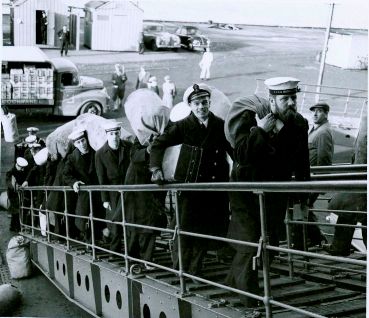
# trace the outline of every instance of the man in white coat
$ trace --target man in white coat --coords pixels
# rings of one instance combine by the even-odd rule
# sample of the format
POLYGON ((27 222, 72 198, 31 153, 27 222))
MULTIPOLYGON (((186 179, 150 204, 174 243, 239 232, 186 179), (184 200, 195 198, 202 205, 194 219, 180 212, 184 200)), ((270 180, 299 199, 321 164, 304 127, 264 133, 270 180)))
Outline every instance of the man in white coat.
POLYGON ((208 80, 210 77, 210 68, 213 61, 213 53, 211 52, 209 47, 207 47, 204 52, 203 55, 203 56, 199 64, 199 65, 201 69, 200 79, 203 80, 208 80))

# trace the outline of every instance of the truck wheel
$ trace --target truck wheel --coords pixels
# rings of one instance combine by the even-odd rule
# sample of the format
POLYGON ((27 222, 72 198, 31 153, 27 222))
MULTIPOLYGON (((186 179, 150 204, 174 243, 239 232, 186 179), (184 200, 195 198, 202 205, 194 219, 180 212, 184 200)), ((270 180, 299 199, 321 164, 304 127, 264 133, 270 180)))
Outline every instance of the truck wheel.
POLYGON ((82 106, 79 113, 81 114, 88 113, 94 114, 100 116, 102 113, 102 109, 101 105, 97 102, 93 101, 89 102, 88 102, 82 106))
POLYGON ((158 51, 158 48, 155 41, 152 41, 152 43, 151 47, 153 51, 158 51))

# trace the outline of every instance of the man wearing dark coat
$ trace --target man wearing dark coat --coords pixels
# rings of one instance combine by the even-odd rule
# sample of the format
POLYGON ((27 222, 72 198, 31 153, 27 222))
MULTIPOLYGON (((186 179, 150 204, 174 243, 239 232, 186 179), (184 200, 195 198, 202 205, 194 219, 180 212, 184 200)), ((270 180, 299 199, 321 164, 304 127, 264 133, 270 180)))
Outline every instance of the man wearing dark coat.
MULTIPOLYGON (((131 145, 129 142, 120 140, 120 133, 121 127, 118 122, 110 122, 104 127, 108 141, 96 152, 95 159, 96 170, 99 184, 104 185, 123 185, 128 167, 130 162, 130 153, 131 145)), ((113 218, 114 210, 115 212, 121 193, 112 191, 101 191, 101 199, 106 212, 106 218, 111 221, 113 218)), ((111 232, 112 237, 111 248, 114 251, 120 251, 120 238, 118 238, 116 234, 117 230, 117 225, 108 224, 108 228, 111 232)))
MULTIPOLYGON (((232 155, 232 149, 224 136, 224 121, 216 116, 210 111, 211 107, 210 102, 211 89, 206 84, 194 84, 185 91, 183 99, 191 108, 191 114, 184 119, 167 126, 166 131, 153 142, 150 155, 150 169, 153 173, 152 180, 157 183, 163 182, 162 161, 165 149, 173 145, 184 144, 203 148, 203 152, 198 175, 197 182, 229 182, 229 165, 226 158, 227 152, 232 155)), ((180 218, 179 223, 182 230, 210 235, 225 236, 229 218, 228 195, 224 192, 212 192, 208 191, 194 192, 182 191, 178 199, 180 218)), ((191 274, 198 275, 201 270, 203 257, 209 247, 209 240, 206 240, 188 236, 181 236, 182 250, 183 270, 191 274)), ((178 257, 174 254, 174 267, 178 268, 178 257)), ((213 241, 216 247, 220 247, 218 241, 213 241)))
MULTIPOLYGON (((92 198, 92 208, 90 204, 89 192, 85 191, 80 191, 80 185, 99 185, 95 165, 95 151, 90 146, 87 140, 86 130, 75 130, 68 137, 73 143, 76 148, 68 156, 63 169, 64 179, 65 183, 73 188, 74 192, 78 193, 75 212, 76 216, 81 216, 88 217, 92 211, 93 216, 100 218, 101 216, 101 202, 99 196, 95 193, 91 192, 92 198)), ((86 242, 90 242, 91 232, 90 233, 91 225, 88 219, 75 218, 75 224, 80 233, 81 238, 86 242)), ((98 233, 99 226, 95 220, 94 225, 94 230, 98 233)))
MULTIPOLYGON (((287 181, 291 180, 293 173, 298 181, 309 180, 310 172, 307 136, 308 128, 308 122, 296 110, 296 97, 298 80, 293 78, 273 78, 264 82, 269 89, 269 102, 255 95, 238 99, 233 104, 226 118, 226 132, 227 138, 232 144, 234 148, 234 164, 231 176, 231 181, 287 181), (260 119, 259 124, 256 120, 256 113, 260 119)), ((231 210, 232 214, 228 232, 230 238, 244 241, 258 243, 260 236, 260 210, 258 196, 248 192, 231 192, 230 196, 231 210)), ((258 270, 253 270, 253 258, 256 254, 256 248, 244 245, 232 244, 236 251, 230 271, 225 282, 230 286, 259 295, 258 270)), ((269 243, 277 247, 283 234, 284 226, 283 222, 287 206, 287 195, 279 193, 266 193, 265 198, 265 206, 269 243)), ((254 307, 258 304, 255 299, 243 296, 239 296, 246 307, 254 307)), ((301 207, 306 208, 306 198, 301 197, 301 207)), ((271 254, 270 261, 274 258, 271 254)))
POLYGON ((24 183, 26 179, 27 173, 25 169, 28 164, 27 160, 19 156, 16 160, 14 165, 11 170, 6 173, 6 179, 7 191, 8 199, 10 203, 9 210, 11 214, 10 231, 16 232, 20 231, 19 212, 19 200, 17 192, 18 188, 24 183))

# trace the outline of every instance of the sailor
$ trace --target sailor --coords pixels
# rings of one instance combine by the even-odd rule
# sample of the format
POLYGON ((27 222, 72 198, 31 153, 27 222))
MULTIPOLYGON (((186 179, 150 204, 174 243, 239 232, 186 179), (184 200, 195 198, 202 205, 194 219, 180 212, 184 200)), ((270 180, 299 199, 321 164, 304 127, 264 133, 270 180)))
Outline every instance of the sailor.
POLYGON ((210 68, 213 61, 213 54, 210 50, 210 47, 208 47, 204 49, 204 52, 201 60, 199 64, 200 68, 201 68, 200 79, 203 80, 209 80, 210 78, 210 68))
POLYGON ((9 211, 11 214, 10 231, 18 232, 20 229, 19 213, 20 213, 19 201, 17 191, 20 186, 22 186, 26 178, 27 174, 25 170, 28 165, 27 160, 21 157, 17 157, 14 165, 11 170, 6 173, 6 177, 7 193, 10 204, 9 211))
MULTIPOLYGON (((90 145, 87 138, 87 132, 83 129, 79 129, 72 132, 67 138, 74 143, 75 149, 68 156, 63 171, 65 183, 73 188, 74 192, 78 193, 75 212, 79 216, 89 216, 92 211, 94 217, 102 217, 100 196, 91 193, 92 199, 92 207, 90 204, 89 192, 80 190, 80 185, 95 185, 99 184, 96 172, 95 163, 95 152, 90 145)), ((88 243, 90 242, 91 236, 89 219, 75 218, 75 224, 80 233, 80 239, 88 243)), ((99 227, 96 221, 94 223, 94 228, 97 234, 101 224, 99 227)))
MULTIPOLYGON (((224 121, 216 116, 211 111, 211 105, 210 100, 211 90, 206 84, 193 84, 184 93, 183 100, 191 109, 191 114, 184 119, 173 123, 167 127, 163 134, 157 137, 152 144, 150 155, 150 169, 152 173, 152 181, 159 184, 164 182, 162 167, 162 160, 165 149, 174 145, 184 144, 202 148, 202 159, 199 166, 197 182, 227 182, 229 178, 229 165, 226 158, 227 153, 232 156, 232 148, 226 140, 224 133, 224 121)), ((194 192, 182 191, 178 200, 180 215, 179 223, 182 230, 211 235, 225 236, 229 218, 229 207, 227 192, 194 192)), ((201 271, 203 258, 208 249, 216 249, 223 247, 217 242, 184 235, 181 239, 182 245, 182 252, 183 270, 191 274, 198 275, 201 271)), ((173 255, 174 267, 178 268, 177 244, 175 242, 173 255)))
POLYGON ((36 127, 29 127, 27 128, 28 136, 36 136, 36 142, 40 144, 43 149, 45 146, 45 141, 41 138, 38 136, 37 135, 38 131, 39 133, 39 129, 36 127))
MULTIPOLYGON (((231 179, 236 182, 249 181, 289 181, 294 173, 296 180, 300 181, 309 180, 310 172, 308 149, 308 122, 297 111, 297 105, 298 79, 287 77, 279 77, 266 80, 265 83, 269 90, 269 100, 254 95, 237 99, 233 104, 226 118, 226 134, 229 141, 233 144, 235 156, 231 179), (260 119, 258 124, 255 115, 260 119)), ((259 197, 250 192, 230 192, 230 198, 232 215, 228 233, 229 238, 256 243, 260 240, 260 216, 259 197)), ((256 248, 244 245, 231 244, 237 251, 226 279, 227 285, 255 294, 259 294, 258 271, 253 268, 253 258, 256 254, 256 248)), ((265 193, 265 207, 269 244, 278 246, 279 240, 283 237, 284 219, 287 206, 287 194, 265 193)), ((242 303, 247 307, 257 307, 257 302, 254 298, 240 296, 242 303)), ((306 199, 302 196, 297 198, 300 207, 306 208, 306 199)), ((270 254, 270 261, 274 256, 270 254)))
MULTIPOLYGON (((103 126, 107 139, 106 143, 96 152, 95 159, 96 171, 99 183, 102 185, 122 185, 124 182, 130 161, 130 157, 131 143, 121 140, 120 136, 121 130, 121 123, 114 121, 110 121, 103 126)), ((112 191, 101 191, 101 200, 106 212, 106 219, 112 221, 113 215, 120 197, 120 193, 112 191)), ((112 235, 111 249, 118 252, 120 245, 120 240, 116 242, 115 237, 116 229, 117 225, 108 224, 108 228, 112 235)), ((108 233, 105 230, 104 233, 108 233)))

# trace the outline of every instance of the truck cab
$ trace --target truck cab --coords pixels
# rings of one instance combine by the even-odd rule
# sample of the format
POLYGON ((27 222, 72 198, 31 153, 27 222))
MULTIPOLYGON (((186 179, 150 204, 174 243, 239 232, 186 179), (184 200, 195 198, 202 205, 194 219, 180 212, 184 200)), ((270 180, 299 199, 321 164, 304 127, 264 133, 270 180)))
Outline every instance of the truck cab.
POLYGON ((31 108, 50 108, 52 114, 66 116, 76 116, 83 113, 92 113, 100 116, 106 109, 110 98, 103 84, 102 80, 96 78, 85 76, 80 76, 77 68, 75 64, 69 60, 62 58, 49 59, 43 51, 36 47, 3 47, 2 62, 2 104, 11 109, 31 108))

